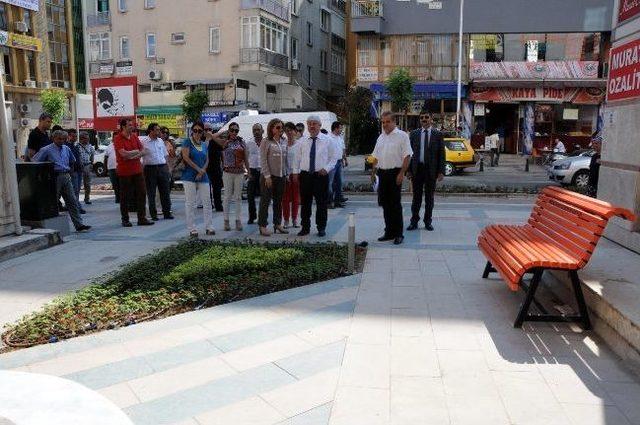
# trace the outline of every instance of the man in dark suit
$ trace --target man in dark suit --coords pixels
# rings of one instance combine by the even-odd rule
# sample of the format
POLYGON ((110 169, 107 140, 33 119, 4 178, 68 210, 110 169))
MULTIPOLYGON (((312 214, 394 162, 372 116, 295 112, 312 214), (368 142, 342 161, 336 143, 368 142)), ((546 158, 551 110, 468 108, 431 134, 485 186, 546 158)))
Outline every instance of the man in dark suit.
POLYGON ((413 187, 412 215, 410 224, 407 230, 416 230, 418 226, 423 193, 425 198, 425 211, 424 218, 425 228, 429 231, 433 231, 432 220, 432 213, 434 205, 434 194, 437 181, 441 181, 444 175, 445 151, 443 135, 432 126, 432 116, 425 112, 420 115, 421 128, 415 130, 410 133, 410 143, 414 153, 412 157, 409 169, 413 187))

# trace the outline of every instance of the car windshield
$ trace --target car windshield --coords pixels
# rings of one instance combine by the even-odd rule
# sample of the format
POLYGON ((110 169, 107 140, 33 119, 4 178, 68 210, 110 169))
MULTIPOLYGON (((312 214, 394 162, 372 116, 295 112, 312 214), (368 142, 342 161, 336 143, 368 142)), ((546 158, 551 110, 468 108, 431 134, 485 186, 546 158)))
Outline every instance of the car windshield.
POLYGON ((447 149, 451 150, 452 151, 466 151, 467 149, 466 145, 462 141, 452 140, 445 141, 445 142, 447 149))

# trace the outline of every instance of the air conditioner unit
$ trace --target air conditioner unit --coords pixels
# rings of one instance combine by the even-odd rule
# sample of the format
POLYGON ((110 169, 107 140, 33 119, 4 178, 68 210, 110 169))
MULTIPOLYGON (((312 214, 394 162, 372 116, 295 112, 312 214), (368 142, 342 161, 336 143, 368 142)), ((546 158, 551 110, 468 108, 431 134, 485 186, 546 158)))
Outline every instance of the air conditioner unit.
POLYGON ((28 127, 30 124, 30 120, 26 118, 22 118, 20 121, 20 126, 24 128, 24 127, 28 127))
POLYGON ((23 21, 19 21, 15 22, 15 31, 23 33, 28 32, 29 28, 27 23, 23 21))
POLYGON ((157 70, 150 70, 148 74, 148 78, 153 81, 157 81, 162 79, 162 72, 157 70))
POLYGON ((52 86, 51 85, 49 81, 43 81, 45 82, 41 82, 41 87, 44 89, 48 89, 52 86))
POLYGON ((24 83, 25 87, 30 88, 36 88, 36 82, 32 80, 25 80, 24 83))
POLYGON ((19 107, 19 111, 21 114, 25 114, 29 113, 31 109, 29 104, 20 104, 19 107))
POLYGON ((297 60, 292 60, 291 65, 291 69, 294 70, 299 70, 300 68, 300 62, 297 60))

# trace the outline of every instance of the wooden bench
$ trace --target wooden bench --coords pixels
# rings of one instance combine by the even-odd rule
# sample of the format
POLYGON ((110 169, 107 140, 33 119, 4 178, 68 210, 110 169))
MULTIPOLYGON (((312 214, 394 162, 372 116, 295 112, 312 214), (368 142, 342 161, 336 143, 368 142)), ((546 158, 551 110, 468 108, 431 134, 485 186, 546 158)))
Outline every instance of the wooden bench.
POLYGON ((577 271, 583 268, 589 260, 610 218, 614 216, 633 221, 637 219, 630 210, 616 207, 608 203, 556 187, 546 187, 539 195, 527 224, 523 225, 491 225, 484 228, 478 238, 478 246, 488 260, 482 277, 486 279, 491 272, 498 272, 513 292, 523 287, 526 293, 525 299, 517 316, 514 326, 520 328, 524 321, 580 322, 586 330, 590 328, 590 321, 577 271), (544 270, 566 270, 570 277, 579 312, 579 315, 551 315, 534 298, 544 270), (532 301, 543 314, 529 314, 529 308, 532 301), (528 273, 534 273, 529 283, 525 284, 523 276, 528 273))

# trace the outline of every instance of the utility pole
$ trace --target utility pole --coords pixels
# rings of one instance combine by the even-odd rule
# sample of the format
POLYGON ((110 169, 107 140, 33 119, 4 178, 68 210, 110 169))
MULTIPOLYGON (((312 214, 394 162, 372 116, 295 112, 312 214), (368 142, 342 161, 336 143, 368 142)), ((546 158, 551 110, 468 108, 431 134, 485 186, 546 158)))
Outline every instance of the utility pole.
POLYGON ((458 129, 460 122, 461 103, 462 89, 462 70, 463 48, 463 33, 464 11, 464 0, 460 0, 459 25, 458 55, 457 83, 457 95, 456 118, 456 130, 458 129))

